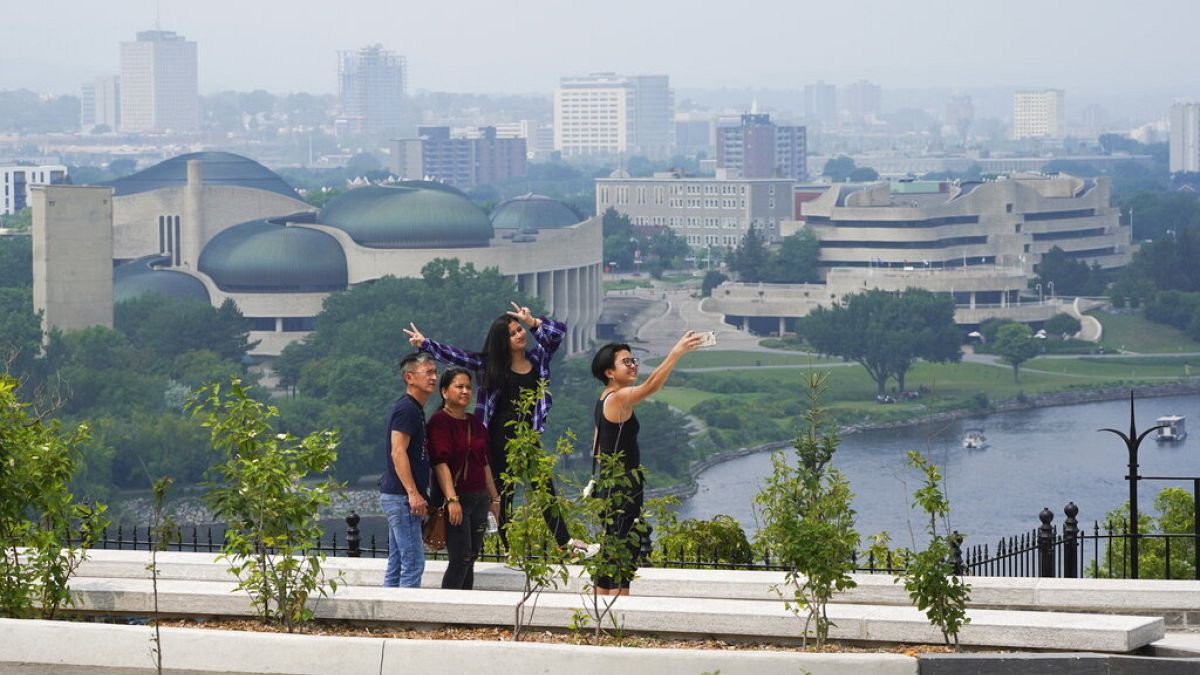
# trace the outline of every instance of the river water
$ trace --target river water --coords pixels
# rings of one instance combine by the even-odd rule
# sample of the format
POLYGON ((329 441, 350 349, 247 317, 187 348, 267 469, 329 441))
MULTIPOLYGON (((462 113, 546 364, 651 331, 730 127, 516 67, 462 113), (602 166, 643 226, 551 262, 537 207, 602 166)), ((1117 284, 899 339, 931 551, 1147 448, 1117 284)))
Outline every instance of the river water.
MULTIPOLYGON (((1128 432, 1130 402, 1123 400, 1002 413, 938 424, 844 435, 833 463, 850 479, 860 536, 886 530, 898 546, 911 544, 907 497, 918 484, 918 476, 905 466, 906 450, 917 449, 927 453, 943 470, 952 510, 950 526, 966 535, 968 544, 993 544, 1001 537, 1026 532, 1039 525, 1038 513, 1047 506, 1055 513, 1054 524, 1061 526, 1065 503, 1073 500, 1080 509, 1079 521, 1088 525, 1128 499, 1127 465, 1129 456, 1121 439, 1098 428, 1113 427, 1128 432), (971 428, 983 428, 988 444, 984 450, 963 450, 961 437, 971 428)), ((697 493, 681 504, 680 517, 706 518, 725 513, 739 520, 749 533, 757 529, 752 499, 771 470, 770 453, 764 452, 737 458, 710 468, 699 476, 697 493)), ((1200 476, 1200 397, 1194 395, 1138 399, 1136 420, 1140 430, 1151 427, 1158 416, 1178 413, 1189 417, 1190 435, 1181 445, 1158 445, 1150 435, 1142 445, 1139 457, 1141 475, 1200 476)), ((1191 490, 1191 482, 1141 482, 1138 501, 1142 509, 1149 509, 1158 490, 1174 484, 1191 490)), ((920 530, 921 519, 913 513, 912 529, 920 530)))

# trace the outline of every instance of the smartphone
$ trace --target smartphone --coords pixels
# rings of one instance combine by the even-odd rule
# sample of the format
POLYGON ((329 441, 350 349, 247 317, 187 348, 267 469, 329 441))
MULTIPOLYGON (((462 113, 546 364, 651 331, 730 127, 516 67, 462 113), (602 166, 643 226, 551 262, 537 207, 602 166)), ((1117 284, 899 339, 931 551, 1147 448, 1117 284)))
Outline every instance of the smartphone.
POLYGON ((703 348, 716 346, 717 342, 715 332, 711 331, 699 333, 702 339, 699 347, 703 348))

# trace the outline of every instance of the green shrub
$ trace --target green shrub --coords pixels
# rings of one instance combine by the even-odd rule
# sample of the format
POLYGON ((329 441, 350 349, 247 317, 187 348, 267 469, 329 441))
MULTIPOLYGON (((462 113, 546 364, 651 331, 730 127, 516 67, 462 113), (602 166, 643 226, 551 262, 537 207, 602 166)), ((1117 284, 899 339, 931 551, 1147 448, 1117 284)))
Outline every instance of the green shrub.
POLYGON ((18 381, 6 374, 0 374, 0 617, 21 618, 53 618, 60 608, 71 603, 68 583, 78 566, 86 559, 88 550, 106 525, 104 506, 78 503, 68 486, 80 464, 80 447, 89 433, 85 425, 64 432, 57 421, 43 422, 42 416, 34 413, 16 395, 18 381))
POLYGON ((705 563, 736 564, 748 564, 753 562, 753 554, 747 537, 737 520, 727 515, 719 514, 710 520, 688 519, 677 522, 659 522, 657 546, 652 555, 652 561, 658 564, 699 560, 705 563))

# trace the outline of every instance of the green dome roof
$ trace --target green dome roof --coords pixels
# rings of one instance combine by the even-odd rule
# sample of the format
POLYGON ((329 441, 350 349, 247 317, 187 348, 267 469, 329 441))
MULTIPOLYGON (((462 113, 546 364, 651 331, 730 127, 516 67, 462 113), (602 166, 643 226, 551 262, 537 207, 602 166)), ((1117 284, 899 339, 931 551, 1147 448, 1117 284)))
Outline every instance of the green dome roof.
POLYGON ((279 176, 256 161, 234 153, 214 151, 191 153, 177 156, 133 174, 98 184, 112 187, 116 196, 130 195, 165 188, 182 187, 187 184, 187 161, 192 160, 201 160, 203 181, 207 185, 235 186, 268 191, 299 200, 297 193, 279 176))
POLYGON ((168 269, 156 269, 154 265, 168 265, 171 259, 169 255, 155 254, 136 259, 116 267, 113 271, 113 302, 117 303, 151 293, 173 298, 192 298, 210 302, 210 296, 203 282, 187 273, 168 269))
POLYGON ((353 189, 333 199, 321 211, 317 222, 346 231, 357 244, 374 248, 454 248, 487 246, 493 235, 492 225, 486 214, 458 190, 440 183, 421 181, 407 181, 382 185, 374 185, 353 189))
POLYGON ((545 196, 529 193, 503 202, 497 206, 492 215, 492 224, 494 228, 503 230, 534 231, 541 229, 554 229, 575 225, 583 220, 571 207, 557 200, 545 196))
POLYGON ((346 256, 340 245, 334 237, 318 230, 284 226, 284 219, 248 221, 219 232, 204 248, 198 262, 198 270, 209 276, 218 287, 227 292, 297 293, 344 290, 348 282, 346 256))

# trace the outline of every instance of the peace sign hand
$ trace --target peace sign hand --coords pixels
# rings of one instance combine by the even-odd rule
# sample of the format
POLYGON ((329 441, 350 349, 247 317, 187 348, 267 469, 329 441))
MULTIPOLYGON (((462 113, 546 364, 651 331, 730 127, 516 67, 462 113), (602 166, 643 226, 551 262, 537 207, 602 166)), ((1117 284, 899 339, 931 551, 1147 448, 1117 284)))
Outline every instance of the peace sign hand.
POLYGON ((516 311, 508 311, 507 314, 515 319, 520 323, 530 329, 534 329, 536 320, 532 317, 530 308, 526 306, 521 306, 514 302, 509 302, 516 311))
POLYGON ((414 347, 419 349, 423 345, 425 338, 423 334, 417 328, 414 323, 410 322, 410 328, 402 328, 402 331, 408 335, 410 344, 414 347))

